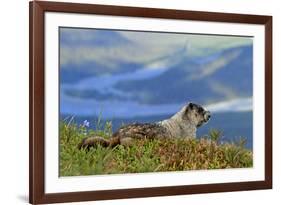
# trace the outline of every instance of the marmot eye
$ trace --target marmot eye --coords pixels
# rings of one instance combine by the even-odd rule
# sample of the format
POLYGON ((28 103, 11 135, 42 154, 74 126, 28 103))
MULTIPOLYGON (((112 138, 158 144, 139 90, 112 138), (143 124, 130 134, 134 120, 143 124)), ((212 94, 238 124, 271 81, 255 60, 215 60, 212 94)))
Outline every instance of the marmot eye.
POLYGON ((204 111, 202 107, 199 107, 198 109, 198 113, 199 111, 200 113, 204 111))

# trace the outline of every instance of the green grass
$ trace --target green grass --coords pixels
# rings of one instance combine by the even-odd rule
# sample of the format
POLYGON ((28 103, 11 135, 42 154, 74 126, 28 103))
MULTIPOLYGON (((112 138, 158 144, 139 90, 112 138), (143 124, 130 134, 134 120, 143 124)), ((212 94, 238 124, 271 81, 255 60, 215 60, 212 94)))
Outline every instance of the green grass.
POLYGON ((70 121, 67 123, 61 120, 60 125, 60 176, 98 175, 105 174, 132 173, 193 170, 204 169, 244 168, 253 166, 253 155, 251 151, 244 148, 245 140, 241 139, 238 143, 219 144, 219 139, 222 132, 215 130, 210 130, 209 134, 205 138, 197 139, 170 139, 162 140, 156 139, 152 140, 144 139, 135 141, 131 147, 124 147, 120 144, 114 148, 104 148, 99 146, 96 148, 91 148, 89 151, 77 149, 77 146, 85 136, 93 135, 93 134, 108 138, 111 134, 111 124, 107 123, 104 130, 96 130, 88 129, 84 126, 75 124, 70 121))

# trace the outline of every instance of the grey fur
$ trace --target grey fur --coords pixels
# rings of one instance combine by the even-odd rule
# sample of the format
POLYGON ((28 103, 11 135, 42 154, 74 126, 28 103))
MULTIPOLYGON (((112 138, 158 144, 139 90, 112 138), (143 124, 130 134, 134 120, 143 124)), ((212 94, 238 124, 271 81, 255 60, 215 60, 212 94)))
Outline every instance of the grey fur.
POLYGON ((199 105, 192 103, 188 103, 190 104, 186 105, 178 112, 170 118, 159 122, 158 123, 165 127, 169 133, 171 138, 182 138, 191 137, 195 138, 197 129, 199 127, 210 119, 210 112, 206 110, 202 107, 199 105))
POLYGON ((106 147, 110 146, 112 147, 121 144, 127 146, 132 143, 133 139, 150 138, 181 138, 196 137, 196 132, 197 128, 207 122, 210 118, 210 112, 205 109, 199 105, 193 103, 189 103, 181 108, 182 109, 170 118, 165 120, 154 123, 146 123, 142 124, 138 123, 130 124, 119 128, 112 136, 109 140, 103 139, 97 136, 88 137, 82 140, 79 146, 79 148, 95 146, 99 144, 106 147))

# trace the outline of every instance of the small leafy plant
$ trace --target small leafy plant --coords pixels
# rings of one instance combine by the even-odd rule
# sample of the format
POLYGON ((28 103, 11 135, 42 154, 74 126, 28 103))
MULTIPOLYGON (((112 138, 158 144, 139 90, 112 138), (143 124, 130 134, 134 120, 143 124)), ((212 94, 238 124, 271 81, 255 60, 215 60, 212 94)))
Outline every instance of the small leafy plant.
POLYGON ((218 142, 221 138, 223 134, 221 130, 213 129, 212 128, 209 132, 210 139, 213 141, 218 142))

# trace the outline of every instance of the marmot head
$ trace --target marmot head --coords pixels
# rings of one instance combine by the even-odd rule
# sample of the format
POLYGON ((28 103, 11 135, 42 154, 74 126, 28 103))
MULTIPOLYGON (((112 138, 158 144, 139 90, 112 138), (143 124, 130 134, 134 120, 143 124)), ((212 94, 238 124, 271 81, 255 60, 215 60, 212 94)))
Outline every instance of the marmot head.
POLYGON ((184 107, 182 115, 183 120, 188 120, 188 121, 193 123, 198 127, 199 127, 203 124, 209 121, 210 117, 211 117, 211 113, 209 111, 205 109, 201 106, 197 104, 193 103, 189 103, 184 107))

